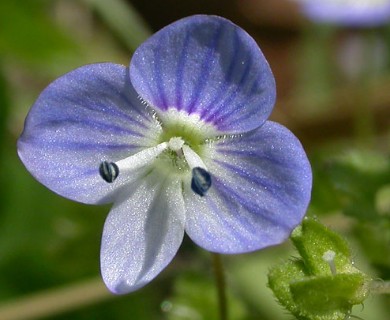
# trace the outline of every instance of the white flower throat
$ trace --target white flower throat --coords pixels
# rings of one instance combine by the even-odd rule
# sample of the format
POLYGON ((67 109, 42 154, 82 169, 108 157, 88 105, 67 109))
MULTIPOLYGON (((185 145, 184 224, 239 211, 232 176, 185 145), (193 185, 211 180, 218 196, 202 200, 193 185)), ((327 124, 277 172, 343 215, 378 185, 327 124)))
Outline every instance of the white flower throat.
MULTIPOLYGON (((179 136, 175 136, 168 138, 173 133, 168 130, 164 130, 165 132, 162 137, 167 140, 160 143, 155 146, 147 148, 137 153, 116 162, 102 161, 99 167, 99 173, 104 180, 109 183, 113 183, 120 174, 127 173, 152 164, 155 161, 164 153, 173 154, 172 159, 177 163, 184 163, 187 168, 191 170, 192 176, 191 183, 191 187, 193 191, 201 196, 205 195, 211 185, 211 177, 205 164, 197 152, 192 149, 189 144, 185 142, 183 138, 179 136)), ((176 117, 171 115, 175 114, 177 116, 182 117, 181 112, 171 112, 169 117, 171 121, 176 117)), ((188 115, 185 116, 186 120, 188 121, 188 115)), ((183 126, 188 128, 188 123, 187 124, 183 126)), ((180 164, 176 166, 180 168, 180 164)))

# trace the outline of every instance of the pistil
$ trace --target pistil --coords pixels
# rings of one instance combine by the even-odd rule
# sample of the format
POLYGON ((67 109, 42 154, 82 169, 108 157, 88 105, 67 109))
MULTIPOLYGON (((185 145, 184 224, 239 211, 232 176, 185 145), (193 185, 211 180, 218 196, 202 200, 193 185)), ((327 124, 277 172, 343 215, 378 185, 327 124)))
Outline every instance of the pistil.
POLYGON ((329 265, 332 275, 336 275, 337 272, 335 262, 336 253, 332 250, 329 250, 325 252, 322 257, 324 261, 326 261, 329 265))

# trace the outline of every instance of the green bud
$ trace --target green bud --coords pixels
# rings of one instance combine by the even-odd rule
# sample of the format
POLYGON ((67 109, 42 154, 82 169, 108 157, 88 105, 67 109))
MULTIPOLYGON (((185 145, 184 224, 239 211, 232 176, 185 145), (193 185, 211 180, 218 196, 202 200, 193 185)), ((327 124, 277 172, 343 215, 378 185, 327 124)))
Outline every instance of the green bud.
POLYGON ((357 269, 353 267, 350 250, 348 244, 341 236, 327 228, 315 219, 306 218, 301 225, 294 230, 291 236, 291 240, 298 251, 304 262, 308 275, 331 275, 332 273, 329 263, 326 258, 326 253, 333 252, 335 253, 334 261, 335 267, 337 273, 351 272, 358 271, 357 269))
POLYGON ((306 218, 300 227, 296 228, 292 234, 291 238, 301 257, 300 259, 288 261, 271 269, 268 276, 270 287, 281 304, 299 319, 320 320, 345 320, 350 313, 353 305, 360 304, 364 301, 368 294, 368 286, 369 278, 363 273, 353 266, 350 250, 347 243, 341 236, 330 230, 314 219, 306 218))
POLYGON ((361 273, 355 273, 351 274, 338 274, 334 276, 314 277, 304 278, 299 281, 290 283, 290 288, 294 301, 298 307, 300 314, 304 315, 309 319, 345 319, 350 312, 353 305, 362 303, 366 296, 366 278, 361 273))

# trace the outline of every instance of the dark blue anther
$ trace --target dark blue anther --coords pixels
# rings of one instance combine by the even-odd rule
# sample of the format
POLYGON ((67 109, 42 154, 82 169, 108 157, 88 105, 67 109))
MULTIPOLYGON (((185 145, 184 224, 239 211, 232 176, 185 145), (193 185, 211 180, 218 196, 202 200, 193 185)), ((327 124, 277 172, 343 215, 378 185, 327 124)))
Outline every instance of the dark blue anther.
POLYGON ((204 196, 209 189, 211 185, 211 175, 204 169, 200 167, 196 167, 192 169, 192 176, 191 187, 194 192, 201 196, 204 196))
POLYGON ((106 181, 106 182, 111 183, 115 181, 119 174, 119 169, 117 165, 113 162, 110 162, 104 161, 100 164, 99 169, 100 176, 106 181))

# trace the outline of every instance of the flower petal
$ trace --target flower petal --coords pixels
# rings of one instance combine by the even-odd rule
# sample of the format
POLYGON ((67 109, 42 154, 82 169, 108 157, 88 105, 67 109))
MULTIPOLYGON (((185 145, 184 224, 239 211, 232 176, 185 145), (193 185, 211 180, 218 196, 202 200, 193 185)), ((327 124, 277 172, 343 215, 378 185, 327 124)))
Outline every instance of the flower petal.
POLYGON ((186 231, 193 241, 207 250, 223 253, 239 253, 252 251, 280 243, 286 239, 294 228, 301 222, 307 208, 310 198, 312 178, 310 165, 301 144, 289 130, 278 124, 268 121, 262 127, 240 137, 223 139, 218 141, 211 145, 205 162, 212 177, 212 184, 206 196, 200 198, 185 184, 184 196, 187 214, 186 231))
POLYGON ((373 27, 388 23, 390 19, 390 1, 377 1, 375 2, 370 0, 364 1, 321 1, 313 0, 311 1, 305 1, 302 5, 302 9, 305 15, 312 20, 317 22, 330 23, 348 26, 358 26, 373 27))
MULTIPOLYGON (((77 69, 61 77, 49 85, 41 94, 31 109, 26 120, 24 130, 18 142, 18 153, 23 163, 36 179, 55 192, 65 197, 84 203, 100 203, 112 201, 112 191, 126 183, 122 178, 112 184, 106 183, 99 175, 99 165, 102 160, 116 161, 137 152, 142 148, 153 144, 160 129, 155 121, 147 112, 130 83, 127 68, 116 64, 105 63, 88 65, 77 69)), ((132 178, 138 177, 136 172, 132 178)))
POLYGON ((160 273, 174 257, 182 241, 184 233, 184 204, 181 191, 181 181, 168 178, 162 179, 160 175, 151 173, 124 193, 126 198, 115 204, 105 223, 103 234, 101 250, 101 270, 103 278, 107 286, 112 292, 120 294, 131 292, 145 285, 160 273))
POLYGON ((196 15, 178 21, 162 29, 139 47, 134 54, 130 67, 130 77, 135 88, 142 98, 150 104, 160 114, 171 108, 184 111, 189 114, 196 114, 204 121, 211 124, 221 132, 226 133, 238 133, 248 131, 258 127, 267 119, 272 110, 276 94, 274 78, 267 62, 255 41, 243 30, 231 22, 223 18, 214 16, 196 15))

